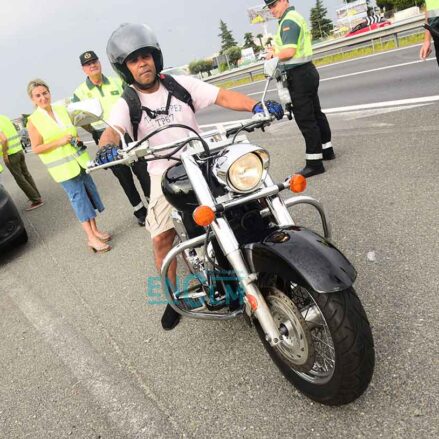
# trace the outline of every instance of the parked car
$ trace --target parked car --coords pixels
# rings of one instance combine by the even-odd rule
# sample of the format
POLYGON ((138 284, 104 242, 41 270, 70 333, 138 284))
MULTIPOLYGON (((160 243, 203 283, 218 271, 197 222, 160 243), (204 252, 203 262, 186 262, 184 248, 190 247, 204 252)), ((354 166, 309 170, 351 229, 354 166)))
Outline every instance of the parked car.
POLYGON ((353 28, 350 32, 345 35, 345 37, 349 37, 360 34, 364 33, 377 29, 391 25, 391 22, 386 20, 382 20, 377 22, 370 23, 369 19, 364 21, 360 23, 353 28))
POLYGON ((15 246, 26 243, 28 241, 28 237, 26 229, 15 204, 11 197, 2 184, 0 184, 0 251, 9 246, 15 246))

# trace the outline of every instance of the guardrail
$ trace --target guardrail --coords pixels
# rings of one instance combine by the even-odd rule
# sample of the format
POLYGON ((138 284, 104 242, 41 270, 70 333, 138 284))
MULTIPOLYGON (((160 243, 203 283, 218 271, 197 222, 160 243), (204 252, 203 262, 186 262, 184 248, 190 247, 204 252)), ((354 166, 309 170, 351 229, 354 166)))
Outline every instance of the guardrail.
MULTIPOLYGON (((399 38, 398 34, 415 30, 419 28, 421 30, 422 26, 425 22, 425 16, 423 14, 398 22, 384 28, 377 29, 366 33, 349 37, 342 37, 338 39, 319 43, 313 46, 313 58, 314 60, 327 56, 329 52, 338 51, 335 53, 342 53, 344 48, 349 47, 350 50, 356 50, 352 46, 358 45, 364 43, 369 43, 373 46, 375 40, 379 40, 386 38, 393 37, 396 47, 399 47, 399 38)), ((253 81, 253 76, 258 74, 263 73, 263 66, 264 62, 262 61, 243 67, 234 69, 221 74, 205 78, 204 81, 215 84, 229 80, 245 77, 250 77, 250 80, 253 81)))

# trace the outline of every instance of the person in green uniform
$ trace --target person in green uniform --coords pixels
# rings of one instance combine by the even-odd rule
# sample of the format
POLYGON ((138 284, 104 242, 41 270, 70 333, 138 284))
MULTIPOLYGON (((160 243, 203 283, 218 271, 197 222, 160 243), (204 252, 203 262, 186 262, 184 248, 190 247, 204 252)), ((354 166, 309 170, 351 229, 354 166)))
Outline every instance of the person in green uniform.
POLYGON ((331 141, 331 131, 326 115, 322 112, 318 95, 319 75, 312 61, 312 54, 311 37, 306 20, 290 5, 288 0, 265 0, 266 7, 268 7, 272 15, 280 21, 274 40, 274 48, 267 51, 266 60, 275 57, 279 58, 281 69, 285 72, 292 104, 292 109, 295 120, 305 140, 306 146, 306 166, 298 172, 304 176, 309 177, 325 172, 322 160, 333 160, 335 156, 331 141))
MULTIPOLYGON (((108 121, 111 110, 122 94, 124 85, 122 81, 119 77, 108 77, 103 74, 101 64, 98 57, 94 51, 86 51, 79 56, 83 71, 87 76, 85 81, 77 87, 72 98, 73 102, 89 99, 99 99, 103 110, 103 120, 108 121)), ((147 202, 149 202, 150 194, 150 177, 147 168, 147 163, 142 159, 137 161, 130 166, 120 165, 112 167, 111 170, 118 180, 131 204, 133 208, 135 216, 139 225, 144 226, 147 213, 147 209, 142 200, 134 182, 133 173, 135 174, 139 182, 147 202)), ((99 121, 92 124, 91 127, 83 127, 91 133, 97 145, 101 135, 107 126, 104 122, 99 121)))
POLYGON ((420 57, 423 61, 430 55, 431 51, 431 39, 433 38, 434 45, 436 58, 439 66, 439 0, 425 0, 426 7, 425 14, 426 20, 425 29, 424 42, 420 50, 420 57))
POLYGON ((4 163, 11 173, 17 184, 29 199, 30 203, 26 210, 32 210, 44 205, 42 199, 34 180, 27 167, 23 150, 21 143, 20 136, 12 122, 8 117, 0 114, 0 147, 2 152, 4 163))
POLYGON ((108 252, 112 247, 106 243, 112 239, 111 234, 99 231, 96 221, 96 211, 102 212, 104 207, 96 187, 90 175, 85 172, 88 163, 91 159, 86 150, 79 146, 76 127, 74 127, 66 108, 62 105, 51 104, 51 94, 48 86, 41 78, 30 81, 27 88, 28 94, 37 109, 28 118, 28 129, 33 152, 37 154, 55 182, 59 183, 65 191, 73 209, 87 237, 87 246, 96 253, 108 252))

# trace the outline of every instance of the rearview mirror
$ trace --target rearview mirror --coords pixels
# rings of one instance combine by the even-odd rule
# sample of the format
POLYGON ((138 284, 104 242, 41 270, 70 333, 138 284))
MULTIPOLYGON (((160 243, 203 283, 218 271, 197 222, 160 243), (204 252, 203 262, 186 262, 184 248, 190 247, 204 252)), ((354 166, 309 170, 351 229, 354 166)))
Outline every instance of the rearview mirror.
POLYGON ((276 75, 277 68, 279 63, 279 58, 275 57, 267 61, 265 61, 264 66, 264 73, 266 77, 274 78, 276 75))
POLYGON ((101 120, 102 114, 103 113, 101 104, 98 99, 89 99, 87 100, 70 103, 67 108, 68 111, 72 120, 73 125, 78 126, 84 126, 101 120))

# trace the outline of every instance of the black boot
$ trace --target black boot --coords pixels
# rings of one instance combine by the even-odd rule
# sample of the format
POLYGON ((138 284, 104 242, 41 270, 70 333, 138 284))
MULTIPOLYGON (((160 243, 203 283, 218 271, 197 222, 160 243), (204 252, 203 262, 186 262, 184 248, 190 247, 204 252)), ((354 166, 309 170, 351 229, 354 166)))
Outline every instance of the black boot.
POLYGON ((306 160, 306 166, 296 173, 300 174, 306 178, 312 177, 312 176, 324 173, 325 169, 323 165, 321 160, 306 160))
POLYGON ((175 328, 178 324, 180 320, 181 316, 179 313, 178 313, 168 304, 166 307, 161 319, 161 323, 164 330, 171 330, 175 328))
POLYGON ((323 156, 323 160, 332 160, 336 158, 334 151, 332 147, 325 149, 322 152, 323 156))
POLYGON ((147 210, 145 206, 144 206, 133 213, 136 218, 139 226, 145 226, 145 221, 147 214, 147 210))
POLYGON ((331 141, 328 142, 323 144, 322 145, 322 150, 323 160, 332 160, 336 157, 333 149, 331 141))

